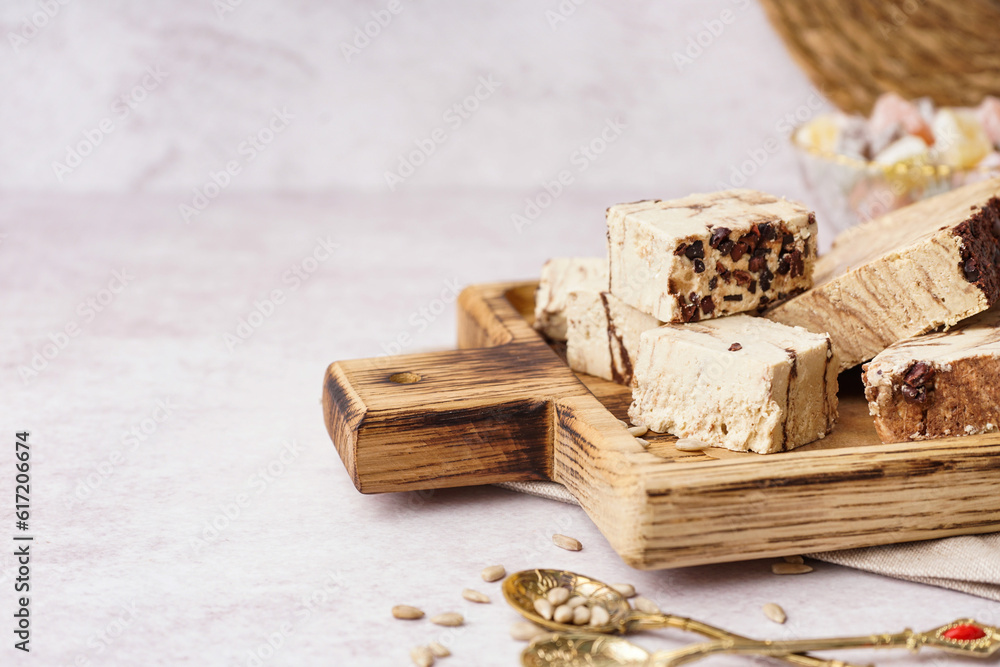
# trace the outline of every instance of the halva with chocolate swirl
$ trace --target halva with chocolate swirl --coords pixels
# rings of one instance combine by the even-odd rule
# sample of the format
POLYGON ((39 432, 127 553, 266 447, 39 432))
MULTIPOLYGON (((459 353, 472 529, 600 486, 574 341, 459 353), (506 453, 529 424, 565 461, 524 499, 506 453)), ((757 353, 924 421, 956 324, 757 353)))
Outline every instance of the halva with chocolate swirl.
POLYGON ((1000 310, 993 309, 965 321, 949 331, 933 333, 899 342, 889 347, 863 366, 865 393, 880 439, 887 443, 996 432, 1000 423, 1000 310))
POLYGON ((608 292, 576 291, 569 294, 566 311, 567 325, 567 362, 573 370, 604 378, 625 385, 631 385, 634 362, 638 355, 640 333, 662 325, 657 319, 624 303, 608 292))
POLYGON ((610 274, 610 291, 624 302, 665 322, 691 322, 755 310, 807 289, 812 283, 812 269, 816 254, 816 224, 814 215, 802 205, 753 190, 741 189, 696 195, 674 200, 653 200, 612 206, 607 210, 610 274))
POLYGON ((553 341, 566 341, 566 309, 568 293, 575 290, 587 290, 595 293, 608 290, 608 261, 604 258, 553 258, 545 263, 535 297, 535 318, 534 327, 553 341))
POLYGON ((838 412, 838 364, 828 337, 746 314, 688 324, 670 324, 641 333, 629 418, 634 424, 647 426, 653 431, 694 438, 733 450, 765 454, 786 451, 824 437, 832 431, 838 412))
POLYGON ((1000 178, 969 185, 916 203, 846 231, 837 238, 831 251, 817 261, 815 287, 769 311, 765 316, 775 321, 829 334, 844 370, 868 360, 897 341, 955 324, 990 307, 1000 299, 1000 241, 996 227, 1000 221, 1000 178))

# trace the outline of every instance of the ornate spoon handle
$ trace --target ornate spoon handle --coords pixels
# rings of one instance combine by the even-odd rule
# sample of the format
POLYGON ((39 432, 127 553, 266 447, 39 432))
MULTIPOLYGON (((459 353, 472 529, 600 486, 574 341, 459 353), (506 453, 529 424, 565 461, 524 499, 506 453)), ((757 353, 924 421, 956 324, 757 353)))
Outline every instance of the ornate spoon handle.
POLYGON ((691 646, 673 651, 661 651, 652 655, 648 663, 654 667, 678 667, 716 653, 772 655, 784 657, 786 653, 857 648, 906 648, 914 652, 926 645, 945 651, 962 655, 984 657, 992 655, 1000 649, 1000 630, 979 623, 971 619, 962 619, 925 633, 916 633, 909 629, 900 633, 838 638, 831 638, 785 641, 758 641, 730 638, 691 646))
MULTIPOLYGON (((743 643, 757 644, 768 644, 764 642, 756 642, 748 638, 697 620, 669 614, 649 614, 637 612, 629 620, 630 629, 655 629, 667 627, 679 629, 714 639, 731 642, 735 645, 743 643)), ((764 653, 798 667, 859 667, 855 665, 837 660, 825 660, 795 651, 773 651, 768 650, 764 653)), ((713 646, 723 642, 711 642, 695 646, 713 646)), ((758 650, 747 651, 753 653, 762 653, 758 650)))

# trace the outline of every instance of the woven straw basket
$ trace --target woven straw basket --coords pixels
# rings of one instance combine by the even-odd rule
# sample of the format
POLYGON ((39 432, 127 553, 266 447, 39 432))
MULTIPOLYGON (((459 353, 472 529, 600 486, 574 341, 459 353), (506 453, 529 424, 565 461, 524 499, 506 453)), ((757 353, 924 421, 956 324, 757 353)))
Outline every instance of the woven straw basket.
POLYGON ((1000 43, 993 34, 1000 21, 1000 2, 986 0, 761 0, 764 9, 794 57, 820 91, 844 111, 868 113, 880 93, 893 90, 909 100, 929 95, 938 105, 974 106, 989 94, 1000 96, 1000 43))

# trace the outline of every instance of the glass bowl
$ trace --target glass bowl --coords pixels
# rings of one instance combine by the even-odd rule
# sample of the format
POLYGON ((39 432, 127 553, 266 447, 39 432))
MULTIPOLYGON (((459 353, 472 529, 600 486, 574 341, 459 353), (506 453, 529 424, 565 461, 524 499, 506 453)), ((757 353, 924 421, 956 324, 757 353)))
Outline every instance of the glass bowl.
POLYGON ((1000 164, 980 165, 965 169, 944 165, 911 161, 889 165, 863 160, 850 156, 825 153, 799 143, 796 131, 790 139, 795 149, 805 184, 813 196, 815 206, 823 217, 824 226, 838 234, 850 227, 915 202, 973 182, 1000 176, 1000 164))

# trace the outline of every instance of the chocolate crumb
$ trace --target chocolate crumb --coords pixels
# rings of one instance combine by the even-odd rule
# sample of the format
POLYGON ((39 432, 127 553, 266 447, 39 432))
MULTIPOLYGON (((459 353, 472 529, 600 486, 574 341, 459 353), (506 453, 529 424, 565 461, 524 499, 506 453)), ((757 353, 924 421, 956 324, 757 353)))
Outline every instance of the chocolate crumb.
POLYGON ((684 254, 687 258, 692 260, 697 259, 704 259, 704 252, 703 243, 701 240, 697 240, 690 245, 685 249, 684 254))
POLYGON ((739 294, 734 294, 732 295, 726 295, 722 298, 726 301, 734 301, 738 302, 743 300, 743 295, 739 294))
POLYGON ((935 371, 933 367, 926 362, 921 361, 914 364, 909 368, 904 377, 905 384, 913 388, 921 387, 932 381, 935 375, 935 371))
POLYGON ((718 276, 713 276, 709 281, 708 285, 710 290, 715 290, 718 284, 718 276))
POLYGON ((760 272, 766 268, 766 261, 763 256, 755 256, 750 259, 748 266, 749 270, 753 272, 760 272))
POLYGON ((738 342, 734 342, 728 349, 730 351, 738 351, 742 349, 742 345, 738 342))
POLYGON ((789 233, 785 233, 782 238, 782 244, 783 248, 791 246, 794 244, 794 236, 789 233))
POLYGON ((711 296, 707 296, 701 299, 700 306, 702 312, 707 315, 713 312, 715 307, 714 301, 711 296))
POLYGON ((752 280, 747 288, 750 294, 755 294, 757 290, 757 282, 756 280, 752 280))
POLYGON ((699 318, 698 307, 698 303, 682 306, 681 312, 682 318, 684 322, 697 322, 699 318))
POLYGON ((687 244, 681 243, 675 250, 673 254, 676 256, 680 256, 686 254, 687 244))
POLYGON ((732 251, 735 244, 732 240, 727 238, 721 242, 718 246, 717 250, 723 255, 727 255, 732 251))
POLYGON ((975 282, 979 280, 981 276, 978 265, 974 257, 970 257, 964 264, 963 271, 965 279, 970 282, 975 282))
POLYGON ((699 274, 705 272, 705 266, 704 262, 700 259, 694 259, 694 272, 699 274))
POLYGON ((715 266, 717 272, 723 279, 728 280, 729 276, 729 269, 724 265, 720 262, 716 261, 716 268, 715 266))
POLYGON ((785 255, 780 259, 776 270, 778 274, 783 275, 788 274, 791 269, 791 260, 789 255, 785 255))
POLYGON ((902 385, 901 392, 906 399, 918 403, 925 403, 927 399, 926 387, 921 387, 915 388, 908 385, 902 385))
POLYGON ((752 231, 751 232, 743 235, 739 238, 739 242, 744 243, 751 249, 756 248, 756 247, 760 239, 759 234, 752 231))
POLYGON ((749 245, 741 241, 736 243, 732 249, 730 254, 733 261, 738 261, 743 255, 749 251, 749 245))
POLYGON ((730 228, 722 227, 716 227, 712 232, 710 242, 710 246, 714 249, 718 249, 721 243, 726 240, 731 232, 730 228))
POLYGON ((776 236, 774 229, 770 223, 762 223, 758 225, 758 230, 762 241, 767 242, 773 240, 776 236))
POLYGON ((761 275, 759 279, 760 286, 763 293, 769 290, 771 286, 771 278, 768 277, 769 272, 766 268, 765 271, 761 275))
POLYGON ((748 285, 753 279, 750 273, 746 271, 741 270, 733 271, 733 275, 738 285, 748 285))

